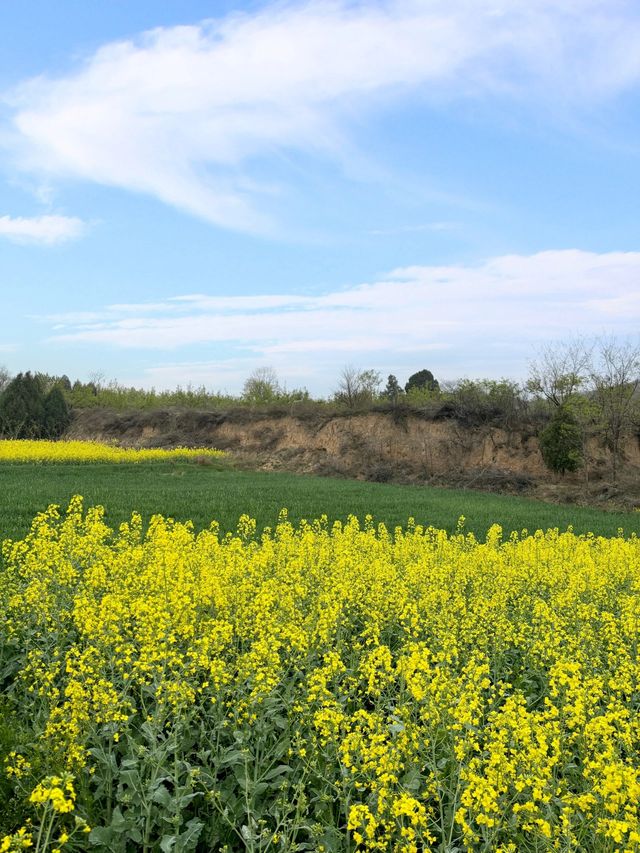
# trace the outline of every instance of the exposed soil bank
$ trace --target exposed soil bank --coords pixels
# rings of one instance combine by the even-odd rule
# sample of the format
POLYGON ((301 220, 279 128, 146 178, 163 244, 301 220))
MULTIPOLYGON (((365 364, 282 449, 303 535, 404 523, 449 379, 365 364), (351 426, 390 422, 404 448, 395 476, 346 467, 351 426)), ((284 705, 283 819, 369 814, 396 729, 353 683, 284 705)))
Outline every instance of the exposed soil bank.
POLYGON ((507 430, 493 426, 467 427, 454 420, 431 420, 411 414, 395 420, 390 413, 370 413, 342 416, 315 414, 310 416, 268 415, 245 409, 226 413, 185 410, 156 410, 124 413, 95 409, 77 411, 67 437, 105 441, 133 447, 211 446, 230 451, 240 464, 265 470, 282 470, 381 481, 445 484, 506 492, 520 492, 547 499, 625 507, 640 506, 640 442, 636 437, 627 440, 619 483, 614 488, 608 481, 610 474, 610 454, 595 437, 589 443, 588 479, 584 471, 562 477, 550 474, 542 459, 536 435, 526 428, 507 430))

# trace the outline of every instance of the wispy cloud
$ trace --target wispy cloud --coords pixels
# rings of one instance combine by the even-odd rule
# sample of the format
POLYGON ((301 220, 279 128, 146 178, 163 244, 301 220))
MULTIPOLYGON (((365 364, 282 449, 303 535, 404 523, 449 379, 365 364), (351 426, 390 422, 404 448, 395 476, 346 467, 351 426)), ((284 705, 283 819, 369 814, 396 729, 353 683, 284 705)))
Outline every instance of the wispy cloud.
MULTIPOLYGON (((312 378, 320 365, 364 359, 370 363, 381 364, 429 355, 430 361, 465 373, 514 375, 522 367, 523 351, 542 340, 560 338, 575 328, 587 335, 610 331, 624 335, 635 334, 640 322, 640 300, 636 286, 640 275, 640 253, 604 253, 567 250, 496 257, 476 266, 420 266, 399 268, 377 281, 318 295, 282 294, 243 296, 196 294, 180 296, 159 303, 111 306, 98 319, 67 316, 67 325, 49 338, 52 343, 116 347, 169 353, 185 347, 206 345, 226 353, 218 362, 237 359, 271 363, 289 373, 292 368, 312 378)), ((60 323, 59 315, 49 321, 60 323)))
POLYGON ((55 79, 41 77, 27 82, 6 97, 12 116, 14 153, 21 168, 52 177, 69 176, 147 194, 217 225, 249 231, 265 231, 271 227, 269 209, 275 188, 256 179, 256 165, 292 150, 341 158, 350 137, 351 120, 414 90, 424 98, 457 98, 478 95, 584 103, 613 96, 637 85, 640 78, 640 10, 627 0, 570 0, 561 4, 551 0, 385 0, 356 4, 343 0, 314 0, 304 3, 277 3, 252 14, 237 14, 191 26, 155 29, 131 40, 103 45, 76 70, 55 79))
POLYGON ((78 218, 55 215, 44 215, 30 218, 5 216, 0 216, 0 236, 16 243, 51 246, 77 239, 82 236, 86 229, 85 223, 78 218))

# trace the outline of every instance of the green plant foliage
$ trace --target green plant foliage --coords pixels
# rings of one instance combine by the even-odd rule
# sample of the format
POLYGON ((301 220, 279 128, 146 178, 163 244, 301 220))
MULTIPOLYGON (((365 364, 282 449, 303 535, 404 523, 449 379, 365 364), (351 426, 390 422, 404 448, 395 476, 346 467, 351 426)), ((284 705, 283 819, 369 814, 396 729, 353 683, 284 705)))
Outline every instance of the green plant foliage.
POLYGON ((550 470, 563 474, 577 470, 581 466, 583 459, 583 438, 581 429, 574 415, 564 407, 559 407, 548 426, 542 432, 539 438, 541 450, 545 463, 550 470))
POLYGON ((3 436, 18 439, 33 439, 42 437, 44 416, 44 397, 41 385, 37 378, 28 372, 18 374, 8 385, 0 398, 0 432, 3 436))
POLYGON ((518 384, 507 379, 493 380, 477 380, 461 379, 448 392, 445 399, 451 403, 456 417, 462 422, 470 426, 490 424, 511 428, 521 421, 526 407, 518 384))
POLYGON ((61 390, 58 386, 54 386, 44 399, 42 429, 43 435, 51 439, 59 438, 69 426, 71 422, 71 414, 64 396, 61 390))
POLYGON ((88 503, 103 502, 108 508, 108 523, 116 528, 136 510, 149 517, 159 510, 181 521, 192 519, 197 530, 207 529, 215 512, 223 533, 234 532, 238 517, 245 511, 256 519, 258 530, 276 525, 281 506, 286 503, 292 523, 326 514, 330 521, 345 521, 351 513, 364 517, 369 510, 392 530, 413 516, 422 523, 454 531, 460 514, 466 517, 465 529, 481 536, 495 519, 507 532, 572 525, 575 532, 613 537, 619 528, 640 534, 640 513, 606 511, 572 505, 558 505, 512 495, 489 494, 472 490, 336 479, 279 472, 234 470, 228 456, 204 465, 190 463, 102 464, 0 464, 0 539, 25 537, 33 517, 50 503, 67 504, 75 491, 82 490, 88 503))
POLYGON ((346 366, 342 371, 338 387, 334 393, 334 402, 353 410, 370 408, 378 396, 382 378, 379 372, 373 369, 362 370, 351 366, 346 366))
POLYGON ((423 369, 410 376, 405 386, 405 390, 408 394, 412 389, 426 390, 431 392, 439 390, 439 384, 430 370, 423 369))
POLYGON ((382 396, 389 400, 393 405, 397 404, 400 397, 404 393, 402 388, 401 388, 395 375, 389 374, 386 386, 382 393, 382 396))

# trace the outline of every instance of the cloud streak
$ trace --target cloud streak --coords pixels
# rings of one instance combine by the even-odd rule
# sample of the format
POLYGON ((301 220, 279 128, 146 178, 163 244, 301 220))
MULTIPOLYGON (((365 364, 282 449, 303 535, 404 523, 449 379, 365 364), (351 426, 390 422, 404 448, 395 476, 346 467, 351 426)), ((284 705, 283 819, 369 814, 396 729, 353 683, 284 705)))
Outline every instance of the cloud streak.
POLYGON ((640 272, 640 252, 595 253, 573 250, 496 257, 476 266, 417 266, 398 269, 377 281, 319 295, 277 294, 238 296, 195 294, 180 296, 158 303, 106 307, 101 318, 57 315, 49 319, 58 325, 49 342, 67 346, 74 344, 168 353, 194 346, 208 345, 227 354, 219 360, 246 358, 270 363, 286 371, 294 360, 297 371, 313 377, 320 364, 341 364, 357 358, 379 365, 407 361, 421 354, 455 374, 460 371, 477 375, 515 375, 522 367, 523 353, 540 341, 561 338, 579 328, 584 335, 611 332, 622 335, 636 334, 640 321, 640 298, 636 287, 640 272))
POLYGON ((196 25, 154 29, 133 40, 106 44, 65 77, 32 79, 5 97, 12 112, 13 150, 20 168, 51 177, 80 179, 143 193, 216 225, 251 232, 268 232, 273 226, 270 211, 274 188, 257 179, 260 164, 281 162, 284 151, 341 158, 350 138, 352 121, 366 110, 379 110, 408 92, 419 92, 422 98, 452 99, 478 95, 585 103, 614 96, 636 86, 640 78, 640 12, 625 0, 573 0, 560 4, 553 0, 393 0, 356 4, 342 0, 318 0, 302 4, 278 3, 253 14, 236 14, 196 25))
POLYGON ((30 218, 5 216, 0 216, 0 236, 15 243, 30 245, 52 246, 77 239, 85 233, 86 227, 85 223, 78 218, 55 215, 44 215, 30 218))

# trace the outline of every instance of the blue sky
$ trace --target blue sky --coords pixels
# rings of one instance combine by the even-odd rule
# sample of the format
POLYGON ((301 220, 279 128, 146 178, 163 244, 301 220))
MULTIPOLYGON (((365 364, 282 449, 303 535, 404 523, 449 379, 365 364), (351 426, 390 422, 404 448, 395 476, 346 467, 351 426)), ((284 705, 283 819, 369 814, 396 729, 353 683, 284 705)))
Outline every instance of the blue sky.
POLYGON ((638 225, 640 190, 640 6, 621 0, 407 0, 300 2, 98 2, 25 0, 2 5, 0 37, 0 359, 11 371, 40 370, 84 378, 96 373, 127 384, 168 387, 191 382, 235 393, 255 367, 272 366, 285 384, 328 395, 345 364, 406 377, 427 366, 438 378, 524 376, 539 346, 575 335, 637 336, 640 317, 640 251, 638 225))

